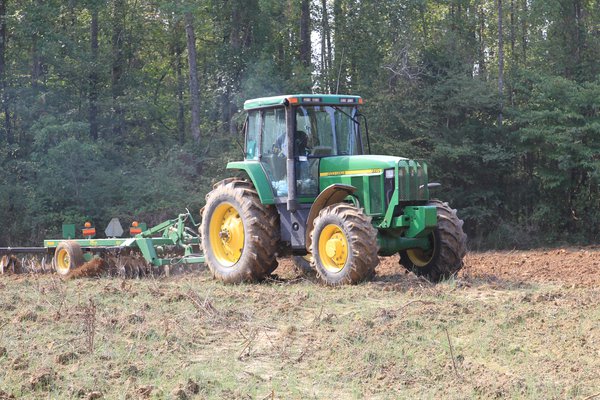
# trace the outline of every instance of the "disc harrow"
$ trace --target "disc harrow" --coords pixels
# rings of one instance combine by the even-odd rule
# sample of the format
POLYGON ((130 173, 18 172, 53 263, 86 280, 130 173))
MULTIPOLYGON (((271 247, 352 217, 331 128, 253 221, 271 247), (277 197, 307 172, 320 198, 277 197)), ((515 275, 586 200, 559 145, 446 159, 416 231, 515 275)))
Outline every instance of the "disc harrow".
POLYGON ((106 230, 107 234, 118 233, 112 237, 94 239, 95 229, 87 222, 82 230, 83 238, 76 239, 74 225, 63 225, 63 239, 45 239, 43 247, 0 247, 0 274, 45 273, 54 271, 66 278, 74 278, 88 276, 114 276, 124 278, 142 278, 168 275, 174 271, 192 267, 198 264, 204 263, 204 256, 200 252, 201 239, 197 233, 198 226, 187 209, 185 213, 179 214, 177 218, 166 221, 149 229, 143 229, 135 222, 130 229, 131 238, 118 237, 123 231, 118 220, 113 219, 106 230))

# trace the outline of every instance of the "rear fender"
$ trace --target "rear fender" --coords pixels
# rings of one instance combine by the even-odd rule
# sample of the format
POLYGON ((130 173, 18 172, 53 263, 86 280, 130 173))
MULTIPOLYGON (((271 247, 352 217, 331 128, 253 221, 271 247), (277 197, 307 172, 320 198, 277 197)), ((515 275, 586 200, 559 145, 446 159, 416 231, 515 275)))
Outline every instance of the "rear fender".
POLYGON ((227 163, 227 169, 234 170, 242 170, 246 172, 252 182, 262 204, 274 204, 273 190, 262 167, 258 161, 237 161, 227 163))
POLYGON ((353 194, 356 190, 356 188, 350 185, 340 184, 332 184, 323 190, 317 197, 312 205, 307 219, 306 228, 306 247, 307 251, 310 251, 311 243, 311 238, 310 233, 312 232, 314 225, 314 220, 322 209, 330 205, 342 202, 347 197, 353 194))

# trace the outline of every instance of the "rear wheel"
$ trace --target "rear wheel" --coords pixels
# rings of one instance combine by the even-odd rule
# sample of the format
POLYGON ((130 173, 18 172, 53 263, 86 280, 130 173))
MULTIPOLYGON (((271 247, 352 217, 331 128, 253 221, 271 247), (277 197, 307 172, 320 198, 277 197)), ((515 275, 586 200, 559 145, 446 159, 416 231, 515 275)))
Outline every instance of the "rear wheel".
POLYGON ((54 267, 57 273, 61 275, 66 275, 71 271, 83 265, 85 261, 80 245, 78 243, 71 241, 62 241, 56 248, 53 260, 54 267))
POLYGON ((226 283, 235 283, 260 280, 273 271, 277 266, 276 255, 279 232, 278 214, 273 207, 261 204, 257 193, 249 182, 235 179, 230 179, 218 183, 208 195, 202 218, 201 232, 202 236, 202 244, 207 263, 215 278, 226 283))
POLYGON ((315 220, 314 228, 311 234, 312 238, 311 250, 313 257, 312 263, 322 281, 328 285, 354 284, 371 277, 379 261, 377 254, 378 248, 376 239, 377 235, 376 229, 372 226, 370 218, 365 215, 362 210, 345 203, 340 203, 323 208, 315 220))
POLYGON ((463 221, 458 218, 456 210, 451 208, 447 203, 437 200, 431 200, 428 204, 437 208, 437 214, 438 220, 437 227, 429 237, 430 245, 430 250, 415 249, 411 249, 400 252, 400 263, 406 268, 418 275, 424 276, 431 281, 436 282, 446 279, 455 274, 462 268, 464 255, 466 254, 466 235, 463 231, 463 221))

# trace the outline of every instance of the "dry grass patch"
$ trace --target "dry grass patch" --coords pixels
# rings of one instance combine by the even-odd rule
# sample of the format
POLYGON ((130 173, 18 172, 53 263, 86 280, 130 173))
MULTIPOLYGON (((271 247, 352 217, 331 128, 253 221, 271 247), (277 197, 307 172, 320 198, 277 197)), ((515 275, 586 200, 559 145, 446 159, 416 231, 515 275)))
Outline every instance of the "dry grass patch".
POLYGON ((466 275, 434 287, 400 270, 384 270, 373 282, 351 287, 327 288, 282 269, 279 278, 261 284, 225 286, 213 281, 206 272, 169 278, 133 280, 106 278, 61 281, 50 275, 2 279, 3 292, 0 339, 0 377, 3 393, 20 398, 230 398, 384 398, 529 398, 533 399, 584 398, 594 395, 600 385, 600 303, 600 290, 592 287, 575 287, 549 283, 515 285, 499 279, 492 281, 466 275))

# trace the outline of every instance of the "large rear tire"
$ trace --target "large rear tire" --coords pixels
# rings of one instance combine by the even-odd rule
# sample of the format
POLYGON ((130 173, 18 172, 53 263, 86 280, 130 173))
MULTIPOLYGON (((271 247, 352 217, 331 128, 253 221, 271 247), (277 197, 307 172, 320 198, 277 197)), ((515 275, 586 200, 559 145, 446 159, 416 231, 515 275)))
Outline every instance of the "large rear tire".
POLYGON ((311 252, 313 256, 312 265, 323 282, 328 285, 333 286, 348 284, 355 284, 371 277, 379 261, 378 257, 377 232, 371 223, 371 219, 364 214, 362 210, 345 203, 339 203, 323 208, 315 220, 313 230, 311 234, 312 239, 311 252))
POLYGON ((202 245, 208 266, 216 279, 226 283, 233 283, 259 281, 272 272, 277 266, 276 254, 279 237, 279 226, 278 215, 274 207, 261 204, 257 193, 250 182, 234 179, 229 179, 216 184, 211 192, 207 195, 201 225, 202 245))
POLYGON ((437 207, 437 216, 438 220, 437 227, 429 237, 431 245, 431 249, 427 251, 416 249, 405 250, 400 252, 400 264, 417 275, 423 276, 433 282, 438 282, 454 275, 463 267, 463 259, 466 253, 466 243, 467 237, 463 230, 463 221, 458 218, 456 210, 449 207, 448 203, 437 200, 431 200, 428 205, 437 207))
POLYGON ((85 261, 81 247, 78 243, 71 241, 64 241, 59 243, 54 253, 53 264, 55 271, 60 275, 64 276, 83 265, 85 261))

